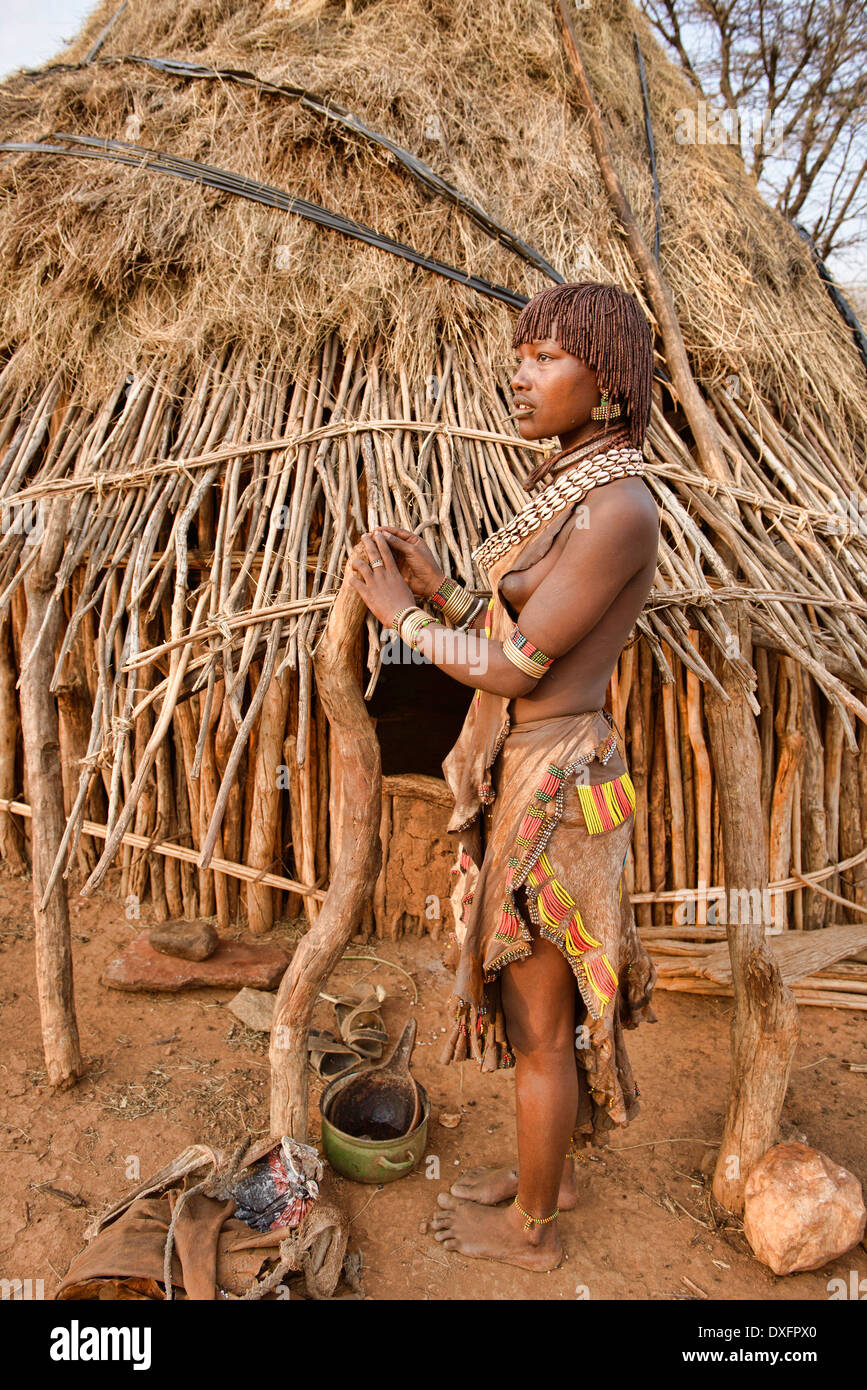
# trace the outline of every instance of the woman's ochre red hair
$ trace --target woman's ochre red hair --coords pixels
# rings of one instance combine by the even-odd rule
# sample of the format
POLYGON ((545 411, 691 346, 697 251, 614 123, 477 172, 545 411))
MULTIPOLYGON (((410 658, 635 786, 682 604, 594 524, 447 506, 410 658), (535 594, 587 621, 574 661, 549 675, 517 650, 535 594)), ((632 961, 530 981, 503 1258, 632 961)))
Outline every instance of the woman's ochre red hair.
POLYGON ((650 416, 652 396, 653 338, 651 327, 635 296, 615 285, 592 282, 579 282, 554 286, 537 293, 518 315, 511 346, 550 338, 555 339, 567 351, 595 370, 600 389, 608 391, 611 402, 618 401, 626 407, 631 442, 638 450, 642 447, 650 416))

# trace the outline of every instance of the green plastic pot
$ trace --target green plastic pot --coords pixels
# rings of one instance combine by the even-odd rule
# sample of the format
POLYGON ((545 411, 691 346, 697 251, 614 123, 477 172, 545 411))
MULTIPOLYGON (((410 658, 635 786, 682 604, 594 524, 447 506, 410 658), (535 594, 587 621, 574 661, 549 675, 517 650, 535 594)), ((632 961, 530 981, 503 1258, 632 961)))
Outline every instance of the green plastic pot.
POLYGON ((326 1159, 337 1172, 350 1180, 362 1183, 379 1184, 395 1181, 411 1172, 425 1152, 430 1105, 425 1088, 417 1082, 421 1103, 421 1121, 411 1132, 395 1138, 375 1139, 357 1137, 336 1127, 328 1117, 335 1098, 350 1083, 356 1081, 361 1073, 353 1072, 332 1082, 323 1093, 320 1100, 322 1149, 326 1159))

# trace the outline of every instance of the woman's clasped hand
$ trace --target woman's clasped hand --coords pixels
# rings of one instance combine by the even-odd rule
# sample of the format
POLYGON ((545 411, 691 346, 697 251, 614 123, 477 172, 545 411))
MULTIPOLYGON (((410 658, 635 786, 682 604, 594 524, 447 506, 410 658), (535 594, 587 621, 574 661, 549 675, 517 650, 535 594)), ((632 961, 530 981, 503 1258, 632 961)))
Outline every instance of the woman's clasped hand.
POLYGON ((347 578, 363 599, 368 608, 380 622, 389 626, 393 618, 401 609, 414 606, 418 599, 427 598, 436 591, 443 577, 443 572, 426 544, 411 532, 395 527, 381 527, 362 535, 361 540, 367 558, 349 558, 346 569, 347 578))

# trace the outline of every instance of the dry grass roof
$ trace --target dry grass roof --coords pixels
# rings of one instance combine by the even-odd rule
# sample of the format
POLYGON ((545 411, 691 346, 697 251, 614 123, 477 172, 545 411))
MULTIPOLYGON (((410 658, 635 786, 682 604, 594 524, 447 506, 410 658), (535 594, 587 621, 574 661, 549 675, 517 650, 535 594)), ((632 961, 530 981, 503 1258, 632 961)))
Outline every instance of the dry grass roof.
MULTIPOLYGON (((239 68, 328 96, 423 159, 549 259, 566 279, 613 279, 643 295, 603 191, 547 0, 392 0, 356 5, 351 19, 340 3, 188 3, 130 3, 92 64, 10 78, 0 89, 0 130, 4 139, 40 139, 62 131, 125 140, 242 173, 349 215, 424 252, 527 295, 549 283, 543 275, 494 241, 445 200, 425 191, 390 154, 304 108, 299 100, 222 80, 184 81, 127 60, 129 55, 183 58, 216 68, 239 68)), ((166 359, 200 369, 212 351, 240 341, 254 354, 304 373, 332 329, 349 345, 385 340, 384 369, 423 382, 442 340, 455 341, 471 360, 509 361, 510 310, 460 286, 296 217, 162 175, 110 163, 26 155, 0 156, 0 342, 24 348, 14 370, 33 382, 60 366, 81 392, 102 396, 120 370, 166 359)), ((737 372, 746 398, 754 390, 783 414, 816 410, 839 426, 842 448, 867 437, 862 364, 796 233, 763 202, 732 148, 676 144, 675 112, 695 102, 693 91, 659 49, 632 5, 603 0, 576 14, 591 83, 607 120, 620 177, 648 241, 653 233, 652 191, 632 30, 640 34, 647 72, 662 196, 661 266, 673 291, 696 375, 708 387, 737 372)), ((80 63, 117 7, 105 0, 60 60, 80 63)))

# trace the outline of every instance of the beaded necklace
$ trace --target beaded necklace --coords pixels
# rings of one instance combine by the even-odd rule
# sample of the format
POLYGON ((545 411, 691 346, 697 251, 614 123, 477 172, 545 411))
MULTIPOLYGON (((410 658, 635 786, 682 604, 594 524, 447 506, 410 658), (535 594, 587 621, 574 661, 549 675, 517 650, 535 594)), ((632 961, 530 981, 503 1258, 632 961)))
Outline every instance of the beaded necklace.
MULTIPOLYGON (((613 445, 600 452, 598 439, 563 457, 561 470, 553 482, 517 512, 510 522, 487 538, 471 555, 477 564, 487 570, 517 543, 561 510, 579 500, 594 487, 622 477, 642 475, 647 467, 642 452, 627 443, 613 445)), ((551 462, 561 463, 560 457, 551 462)))

